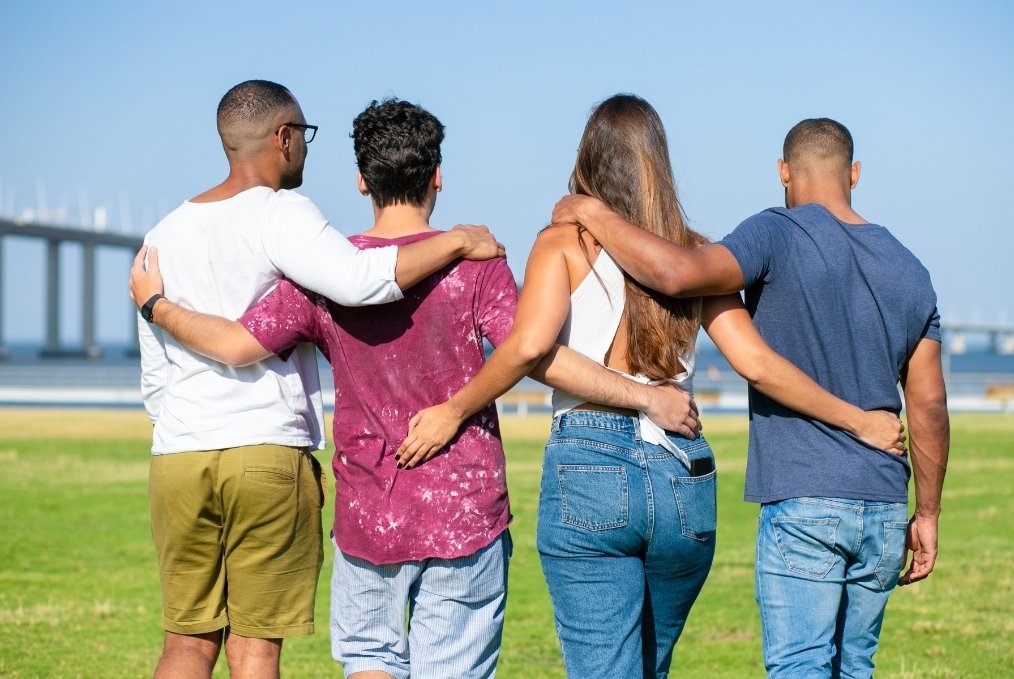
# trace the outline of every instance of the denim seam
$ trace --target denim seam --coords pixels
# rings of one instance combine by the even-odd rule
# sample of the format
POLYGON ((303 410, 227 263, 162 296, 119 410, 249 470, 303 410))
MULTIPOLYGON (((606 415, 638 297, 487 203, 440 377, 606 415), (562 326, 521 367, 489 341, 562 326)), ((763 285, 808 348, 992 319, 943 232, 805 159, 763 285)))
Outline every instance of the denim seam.
POLYGON ((638 439, 637 451, 640 465, 645 486, 645 495, 647 503, 647 527, 645 539, 647 545, 651 544, 654 526, 654 504, 653 491, 647 461, 645 457, 642 442, 638 439))
POLYGON ((547 447, 560 445, 577 446, 587 449, 594 449, 630 455, 634 452, 628 447, 621 446, 590 440, 586 438, 556 438, 551 440, 547 443, 547 447))

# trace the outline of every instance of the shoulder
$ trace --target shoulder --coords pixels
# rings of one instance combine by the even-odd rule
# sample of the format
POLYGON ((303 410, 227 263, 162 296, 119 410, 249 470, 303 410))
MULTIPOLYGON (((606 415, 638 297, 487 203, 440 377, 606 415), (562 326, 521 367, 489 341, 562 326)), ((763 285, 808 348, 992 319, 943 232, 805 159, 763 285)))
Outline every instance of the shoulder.
POLYGON ((573 224, 561 224, 559 225, 551 225, 539 232, 532 249, 532 255, 541 255, 554 253, 569 258, 579 256, 585 260, 585 252, 593 254, 598 250, 597 243, 588 231, 584 230, 573 224))
POLYGON ((789 232, 793 223, 786 209, 780 208, 769 208, 745 219, 730 233, 718 243, 731 250, 738 259, 748 254, 760 247, 785 237, 789 232))
POLYGON ((264 199, 270 206, 277 210, 283 211, 287 214, 305 215, 324 218, 318 207, 309 198, 294 191, 283 189, 276 191, 272 191, 268 189, 264 199))

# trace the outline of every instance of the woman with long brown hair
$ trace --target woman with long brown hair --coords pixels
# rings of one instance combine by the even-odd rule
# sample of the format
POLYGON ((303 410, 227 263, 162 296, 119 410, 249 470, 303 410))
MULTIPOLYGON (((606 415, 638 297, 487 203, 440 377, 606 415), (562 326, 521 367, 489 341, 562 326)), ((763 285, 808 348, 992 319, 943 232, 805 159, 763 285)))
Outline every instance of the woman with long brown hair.
MULTIPOLYGON (((711 566, 715 547, 716 507, 714 456, 705 438, 687 439, 659 428, 642 413, 589 402, 557 389, 553 395, 554 421, 545 453, 536 540, 552 601, 568 676, 583 679, 602 677, 667 677, 675 644, 711 566)), ((536 365, 558 342, 638 381, 676 382, 691 390, 697 329, 703 326, 734 367, 755 386, 791 408, 862 436, 874 425, 856 408, 833 397, 763 344, 737 295, 679 300, 647 290, 626 276, 583 227, 559 223, 541 231, 532 249, 512 331, 479 374, 448 402, 417 413, 399 454, 401 463, 410 467, 436 454, 469 415, 507 390, 536 365)), ((702 244, 703 237, 687 227, 674 182, 664 130, 656 112, 647 102, 633 95, 617 95, 604 101, 590 115, 578 151, 570 189, 598 198, 628 221, 688 248, 702 244)))

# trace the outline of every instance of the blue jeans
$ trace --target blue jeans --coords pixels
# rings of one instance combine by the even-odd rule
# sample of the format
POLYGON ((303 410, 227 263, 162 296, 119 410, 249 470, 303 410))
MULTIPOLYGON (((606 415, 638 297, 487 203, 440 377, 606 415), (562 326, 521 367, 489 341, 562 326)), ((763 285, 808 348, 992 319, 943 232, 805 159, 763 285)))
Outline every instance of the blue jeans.
POLYGON ((873 662, 888 597, 898 580, 904 561, 907 512, 905 504, 829 498, 798 498, 763 505, 759 516, 755 574, 757 600, 761 614, 764 660, 769 677, 856 677, 872 677, 873 662))
POLYGON ((336 546, 331 593, 331 644, 333 657, 342 664, 346 676, 370 670, 383 671, 398 679, 417 677, 429 679, 490 679, 494 678, 501 645, 507 592, 507 573, 512 544, 509 532, 505 531, 489 545, 468 556, 446 559, 437 558, 380 565, 343 553, 336 546))
MULTIPOLYGON (((555 419, 545 453, 538 517, 537 544, 550 595, 568 677, 583 679, 602 677, 667 677, 673 649, 710 568, 715 550, 716 508, 715 471, 693 478, 685 465, 663 448, 641 441, 637 419, 610 413, 574 410, 555 419)), ((702 437, 692 441, 673 435, 670 439, 692 459, 713 458, 710 447, 702 437)))

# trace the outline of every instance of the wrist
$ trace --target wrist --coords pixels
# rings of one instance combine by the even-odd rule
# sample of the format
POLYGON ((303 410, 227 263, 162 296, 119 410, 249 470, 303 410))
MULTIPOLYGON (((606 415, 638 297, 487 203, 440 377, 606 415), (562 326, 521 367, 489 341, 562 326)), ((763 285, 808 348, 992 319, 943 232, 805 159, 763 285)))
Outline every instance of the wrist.
POLYGON ((462 422, 468 417, 470 413, 467 410, 457 399, 457 394, 451 397, 444 405, 447 413, 460 424, 462 422))
POLYGON ((449 233, 455 236, 453 251, 454 258, 458 258, 465 257, 469 251, 470 242, 469 238, 465 232, 460 230, 453 230, 447 233, 449 233))
POLYGON ((941 513, 941 509, 939 505, 935 507, 926 508, 926 507, 917 506, 914 513, 914 518, 928 520, 937 521, 941 513))
POLYGON ((653 401, 654 391, 655 387, 631 381, 630 384, 634 387, 630 395, 631 397, 626 404, 619 404, 619 407, 627 407, 648 413, 651 408, 653 401))
POLYGON ((856 436, 860 436, 866 412, 860 408, 850 405, 848 410, 842 422, 842 429, 856 436))
POLYGON ((155 325, 162 325, 159 321, 161 317, 159 314, 163 314, 167 311, 168 300, 161 296, 160 295, 152 306, 152 323, 155 325))
POLYGON ((154 310, 160 301, 164 300, 162 293, 157 293, 150 296, 139 308, 139 313, 144 320, 149 323, 154 323, 154 310))

